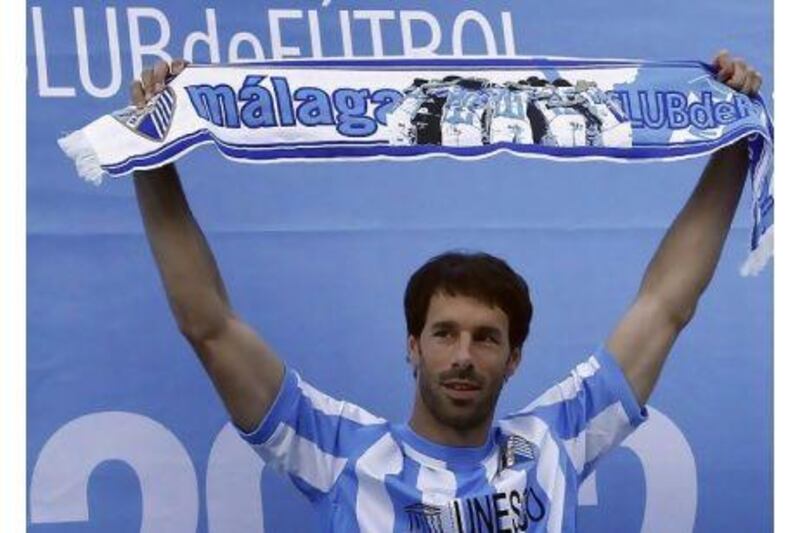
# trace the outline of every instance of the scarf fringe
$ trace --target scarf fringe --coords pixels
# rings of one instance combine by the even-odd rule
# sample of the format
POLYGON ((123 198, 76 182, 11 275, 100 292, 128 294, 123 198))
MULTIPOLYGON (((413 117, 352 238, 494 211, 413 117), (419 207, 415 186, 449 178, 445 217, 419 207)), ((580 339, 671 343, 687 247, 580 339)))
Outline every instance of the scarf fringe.
POLYGON ((90 142, 87 135, 81 130, 78 130, 58 139, 58 144, 61 148, 70 158, 74 160, 79 176, 88 182, 98 186, 102 183, 105 172, 102 168, 97 154, 90 142))

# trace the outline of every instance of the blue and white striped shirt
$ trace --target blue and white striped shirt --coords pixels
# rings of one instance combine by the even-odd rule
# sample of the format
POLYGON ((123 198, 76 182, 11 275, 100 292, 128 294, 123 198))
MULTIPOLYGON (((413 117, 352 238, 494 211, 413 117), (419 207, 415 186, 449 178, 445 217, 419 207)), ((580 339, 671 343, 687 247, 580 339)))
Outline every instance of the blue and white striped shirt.
POLYGON ((570 375, 523 409, 500 420, 491 430, 485 445, 475 448, 449 447, 433 443, 416 434, 406 425, 392 424, 355 405, 330 398, 302 380, 294 371, 287 370, 282 387, 270 411, 255 432, 242 434, 266 463, 284 471, 321 514, 324 531, 384 533, 391 532, 575 532, 578 485, 590 474, 599 458, 622 440, 648 417, 645 409, 640 407, 616 360, 602 348, 571 371, 570 375))

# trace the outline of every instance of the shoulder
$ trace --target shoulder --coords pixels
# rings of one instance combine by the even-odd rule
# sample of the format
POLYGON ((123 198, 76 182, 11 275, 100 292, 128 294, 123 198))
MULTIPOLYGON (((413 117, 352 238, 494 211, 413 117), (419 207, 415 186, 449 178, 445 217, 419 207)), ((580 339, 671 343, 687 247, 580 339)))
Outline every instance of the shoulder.
POLYGON ((303 441, 309 441, 322 450, 340 457, 350 455, 352 448, 359 449, 358 442, 364 435, 379 432, 388 432, 388 421, 355 404, 338 399, 320 390, 302 378, 297 371, 287 368, 277 398, 257 429, 251 433, 241 435, 252 445, 270 445, 288 434, 303 441))
POLYGON ((362 426, 385 426, 388 432, 388 421, 373 414, 365 408, 351 402, 338 399, 320 390, 305 380, 296 372, 291 371, 296 379, 297 392, 302 401, 308 402, 309 406, 317 412, 324 415, 341 418, 342 420, 349 421, 362 426))

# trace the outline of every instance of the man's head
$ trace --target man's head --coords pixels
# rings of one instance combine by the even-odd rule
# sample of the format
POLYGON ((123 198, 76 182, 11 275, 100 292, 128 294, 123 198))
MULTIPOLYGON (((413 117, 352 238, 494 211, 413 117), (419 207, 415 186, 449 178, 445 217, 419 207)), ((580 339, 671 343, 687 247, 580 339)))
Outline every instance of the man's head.
POLYGON ((448 252, 433 258, 414 273, 408 283, 404 300, 408 337, 408 353, 418 384, 418 395, 415 416, 427 417, 433 424, 445 426, 461 431, 482 426, 490 420, 504 381, 512 375, 520 360, 522 346, 527 336, 533 311, 527 283, 502 260, 485 253, 448 252))

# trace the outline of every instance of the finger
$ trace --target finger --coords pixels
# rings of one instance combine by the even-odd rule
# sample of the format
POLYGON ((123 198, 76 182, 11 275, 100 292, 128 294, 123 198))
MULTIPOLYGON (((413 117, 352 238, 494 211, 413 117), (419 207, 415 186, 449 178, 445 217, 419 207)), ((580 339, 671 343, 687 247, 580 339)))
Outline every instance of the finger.
POLYGON ((762 85, 763 81, 762 74, 761 76, 760 72, 756 71, 754 74, 753 78, 754 80, 753 84, 752 93, 755 94, 759 91, 762 85))
POLYGON ((756 71, 751 69, 749 80, 749 86, 747 94, 753 96, 758 93, 762 83, 762 79, 760 74, 756 71))
POLYGON ((726 49, 721 49, 717 54, 712 61, 712 64, 715 68, 720 69, 726 64, 730 62, 730 52, 726 49))
POLYGON ((138 108, 144 107, 146 100, 145 93, 142 84, 139 80, 134 80, 130 86, 130 90, 131 100, 134 105, 138 108))
POLYGON ((753 76, 750 74, 748 74, 741 88, 739 91, 744 94, 749 96, 753 94, 753 91, 752 91, 754 83, 753 76))
POLYGON ((748 68, 745 62, 741 60, 735 60, 734 63, 734 72, 729 81, 727 82, 728 86, 737 90, 741 90, 748 75, 748 68))
POLYGON ((727 82, 732 77, 735 72, 735 64, 731 61, 723 61, 720 68, 717 73, 717 80, 723 83, 727 82))
POLYGON ((178 58, 172 61, 170 65, 170 74, 174 76, 179 74, 187 67, 189 63, 186 59, 178 58))
POLYGON ((733 62, 728 51, 723 49, 713 60, 713 64, 717 69, 717 80, 725 82, 733 72, 733 62))
POLYGON ((155 65, 153 70, 154 74, 154 92, 157 93, 163 90, 165 86, 167 77, 169 73, 169 65, 166 61, 162 61, 155 65))
POLYGON ((154 91, 154 74, 152 69, 144 69, 141 74, 141 83, 144 90, 145 98, 149 100, 152 96, 154 91))
POLYGON ((741 90, 744 94, 751 96, 756 93, 757 76, 756 72, 752 69, 748 69, 747 76, 741 90))

